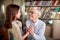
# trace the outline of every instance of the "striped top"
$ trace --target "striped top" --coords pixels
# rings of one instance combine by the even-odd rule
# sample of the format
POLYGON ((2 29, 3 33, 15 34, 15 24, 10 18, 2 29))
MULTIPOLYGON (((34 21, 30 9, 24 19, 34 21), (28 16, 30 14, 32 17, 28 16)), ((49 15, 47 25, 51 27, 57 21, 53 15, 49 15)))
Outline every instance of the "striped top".
POLYGON ((27 39, 28 40, 47 40, 45 38, 45 34, 44 36, 46 26, 44 22, 38 19, 34 24, 31 20, 27 20, 26 23, 27 28, 29 28, 30 25, 33 25, 34 27, 34 35, 33 36, 29 35, 27 39))

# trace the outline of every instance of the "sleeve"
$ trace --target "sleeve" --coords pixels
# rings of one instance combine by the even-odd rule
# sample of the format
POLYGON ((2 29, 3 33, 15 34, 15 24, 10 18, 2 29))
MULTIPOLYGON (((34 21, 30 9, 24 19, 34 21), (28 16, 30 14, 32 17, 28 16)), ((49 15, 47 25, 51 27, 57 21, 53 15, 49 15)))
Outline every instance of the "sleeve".
POLYGON ((18 26, 15 24, 11 25, 13 26, 12 30, 11 30, 13 34, 14 38, 14 40, 20 40, 21 38, 21 37, 18 26))
POLYGON ((29 19, 27 22, 26 20, 26 27, 28 28, 30 25, 29 19))
POLYGON ((36 29, 38 30, 39 29, 38 33, 36 34, 35 32, 33 36, 35 40, 43 40, 44 39, 43 36, 44 36, 45 30, 46 25, 44 23, 41 27, 41 28, 36 29))
POLYGON ((20 26, 21 28, 22 26, 22 22, 19 22, 20 26))

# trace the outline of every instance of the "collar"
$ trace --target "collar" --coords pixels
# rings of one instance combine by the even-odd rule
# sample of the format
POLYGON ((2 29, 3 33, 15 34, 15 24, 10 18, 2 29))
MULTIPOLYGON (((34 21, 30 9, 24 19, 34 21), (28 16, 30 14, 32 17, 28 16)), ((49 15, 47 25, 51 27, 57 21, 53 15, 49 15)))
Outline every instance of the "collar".
POLYGON ((34 26, 35 24, 36 26, 39 20, 38 18, 37 20, 34 24, 30 19, 32 25, 34 26))

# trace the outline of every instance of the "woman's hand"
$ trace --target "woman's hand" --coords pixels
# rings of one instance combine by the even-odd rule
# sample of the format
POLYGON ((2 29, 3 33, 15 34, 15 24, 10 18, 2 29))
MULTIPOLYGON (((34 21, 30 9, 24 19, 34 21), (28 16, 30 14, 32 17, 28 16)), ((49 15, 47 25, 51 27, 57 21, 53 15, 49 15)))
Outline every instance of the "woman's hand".
POLYGON ((28 31, 33 37, 34 33, 34 28, 35 27, 31 26, 28 28, 28 31))
POLYGON ((29 34, 29 32, 26 33, 26 34, 22 36, 22 40, 24 40, 29 34))

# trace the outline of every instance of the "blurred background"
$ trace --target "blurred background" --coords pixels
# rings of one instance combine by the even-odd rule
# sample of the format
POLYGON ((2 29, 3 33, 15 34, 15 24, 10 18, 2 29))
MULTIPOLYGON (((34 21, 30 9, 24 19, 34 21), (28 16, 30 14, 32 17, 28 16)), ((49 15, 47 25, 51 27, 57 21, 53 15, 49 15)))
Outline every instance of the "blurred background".
POLYGON ((24 27, 26 26, 24 26, 26 21, 28 18, 27 11, 29 10, 26 10, 30 7, 36 7, 37 6, 40 11, 40 14, 39 19, 45 22, 46 23, 46 27, 45 34, 47 40, 60 40, 60 0, 48 0, 50 1, 41 0, 35 1, 37 0, 33 1, 35 0, 0 0, 0 26, 3 26, 4 25, 5 17, 5 13, 7 5, 11 4, 15 4, 20 6, 22 11, 22 14, 21 19, 18 20, 22 21, 24 27))

